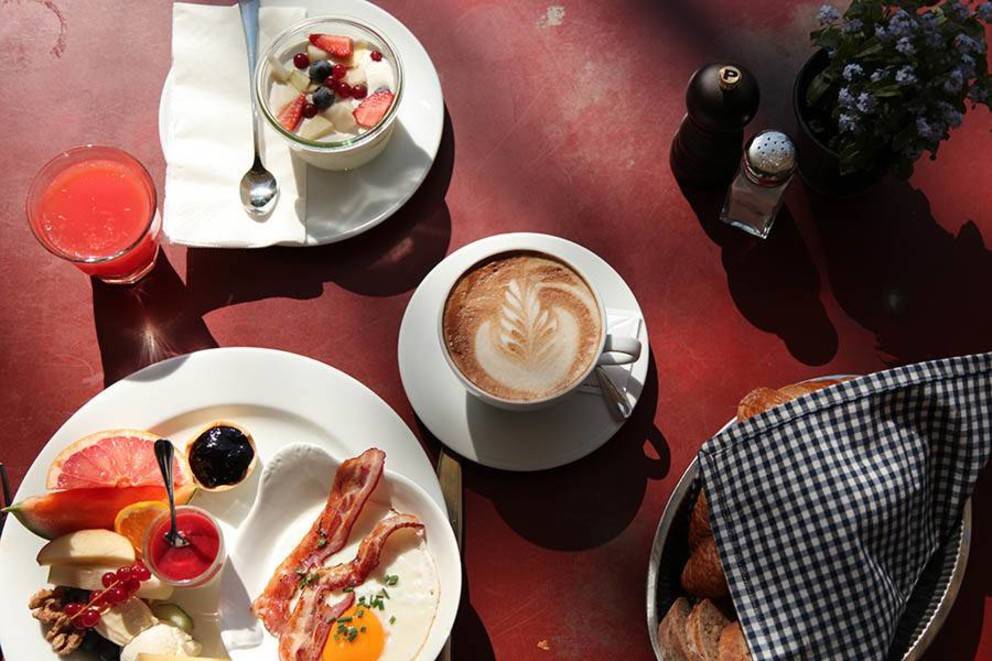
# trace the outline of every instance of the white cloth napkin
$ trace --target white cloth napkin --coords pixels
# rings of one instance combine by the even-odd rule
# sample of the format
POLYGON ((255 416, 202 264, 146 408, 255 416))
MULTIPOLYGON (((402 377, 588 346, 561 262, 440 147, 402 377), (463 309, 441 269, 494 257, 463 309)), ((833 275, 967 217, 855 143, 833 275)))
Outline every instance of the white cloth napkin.
MULTIPOLYGON (((265 220, 254 219, 244 211, 239 194, 239 180, 252 164, 252 138, 249 75, 243 30, 238 6, 211 6, 175 3, 173 13, 171 102, 168 109, 165 197, 162 228, 171 242, 188 246, 262 247, 280 243, 303 243, 306 235, 306 168, 273 130, 264 125, 262 161, 278 180, 281 194, 273 211, 265 220)), ((259 57, 275 36, 307 15, 304 8, 264 7, 260 10, 259 57)))
MULTIPOLYGON (((633 312, 621 310, 607 309, 607 333, 616 337, 625 337, 640 338, 641 318, 633 312)), ((608 377, 622 394, 627 395, 634 363, 622 365, 606 365, 604 369, 608 377)), ((594 372, 578 387, 578 391, 598 394, 602 391, 594 372)))

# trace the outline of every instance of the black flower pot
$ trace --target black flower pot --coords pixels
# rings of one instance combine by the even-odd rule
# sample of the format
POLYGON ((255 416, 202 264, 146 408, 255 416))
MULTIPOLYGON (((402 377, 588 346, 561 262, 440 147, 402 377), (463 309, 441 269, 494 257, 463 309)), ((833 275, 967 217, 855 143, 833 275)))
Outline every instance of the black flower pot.
POLYGON ((797 164, 800 175, 807 187, 822 195, 845 198, 864 194, 888 172, 888 163, 876 166, 873 170, 849 174, 841 174, 839 154, 827 146, 811 129, 809 123, 809 111, 805 100, 808 87, 817 74, 827 67, 829 60, 826 50, 821 49, 808 59, 797 75, 793 90, 793 105, 799 128, 797 139, 797 164))

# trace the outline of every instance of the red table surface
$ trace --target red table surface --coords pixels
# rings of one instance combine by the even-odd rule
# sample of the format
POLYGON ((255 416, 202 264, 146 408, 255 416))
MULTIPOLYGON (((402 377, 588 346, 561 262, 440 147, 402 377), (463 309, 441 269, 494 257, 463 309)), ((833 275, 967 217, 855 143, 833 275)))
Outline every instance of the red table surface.
MULTIPOLYGON (((134 290, 93 283, 34 242, 22 208, 30 178, 48 158, 69 145, 90 142, 121 146, 147 164, 161 190, 165 169, 157 133, 158 102, 170 55, 170 2, 6 0, 0 4, 0 87, 2 100, 0 218, 1 309, 0 457, 17 485, 46 440, 75 410, 106 386, 148 363, 180 353, 216 346, 269 346, 314 357, 359 378, 397 410, 434 457, 439 444, 419 425, 401 386, 395 352, 401 315, 417 283, 447 252, 492 233, 527 230, 560 235, 594 249, 629 281, 645 312, 653 353, 646 389, 632 419, 604 448, 569 466, 536 474, 516 474, 465 465, 467 593, 456 630, 456 656, 467 659, 651 659, 644 613, 645 577, 652 534, 671 490, 700 445, 732 415, 738 398, 757 385, 777 386, 821 374, 872 372, 889 364, 992 349, 992 203, 992 118, 986 110, 971 111, 934 162, 923 160, 909 183, 889 181, 859 202, 824 202, 794 182, 771 238, 763 244, 711 223, 719 195, 685 197, 671 176, 667 150, 683 111, 684 82, 701 63, 725 56, 751 67, 762 86, 762 115, 750 126, 794 128, 789 98, 793 76, 806 57, 816 3, 556 0, 547 1, 391 0, 382 2, 422 40, 440 73, 448 115, 439 156, 424 186, 399 214, 365 236, 324 248, 230 251, 168 247, 154 274, 134 290)), ((992 624, 983 621, 992 581, 992 526, 987 516, 992 484, 986 476, 976 489, 973 545, 964 584, 929 659, 992 658, 992 624)))

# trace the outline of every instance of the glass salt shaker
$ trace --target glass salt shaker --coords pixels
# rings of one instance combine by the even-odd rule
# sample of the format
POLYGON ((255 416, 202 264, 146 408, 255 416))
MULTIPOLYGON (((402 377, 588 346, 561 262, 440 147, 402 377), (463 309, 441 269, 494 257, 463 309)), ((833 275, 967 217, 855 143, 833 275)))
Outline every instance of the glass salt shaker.
POLYGON ((796 153, 794 144, 786 134, 773 130, 765 130, 752 137, 747 143, 739 170, 729 189, 720 217, 722 221, 761 238, 767 238, 783 200, 783 196, 796 167, 796 153))

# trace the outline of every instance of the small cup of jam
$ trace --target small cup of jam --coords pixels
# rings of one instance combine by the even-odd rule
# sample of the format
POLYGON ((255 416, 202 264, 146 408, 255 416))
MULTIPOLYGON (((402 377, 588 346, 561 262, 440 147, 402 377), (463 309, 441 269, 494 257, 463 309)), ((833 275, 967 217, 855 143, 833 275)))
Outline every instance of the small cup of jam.
POLYGON ((205 490, 215 492, 228 490, 243 482, 253 471, 257 463, 257 454, 253 438, 249 432, 232 422, 221 420, 212 423, 200 431, 188 444, 186 450, 186 457, 196 484, 205 490))
POLYGON ((218 574, 227 559, 221 530, 212 515, 197 506, 176 506, 176 520, 178 533, 189 543, 181 546, 171 544, 167 538, 171 525, 170 513, 166 512, 155 520, 150 527, 144 543, 144 559, 152 573, 163 582, 178 587, 196 587, 206 584, 218 574))

